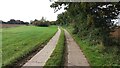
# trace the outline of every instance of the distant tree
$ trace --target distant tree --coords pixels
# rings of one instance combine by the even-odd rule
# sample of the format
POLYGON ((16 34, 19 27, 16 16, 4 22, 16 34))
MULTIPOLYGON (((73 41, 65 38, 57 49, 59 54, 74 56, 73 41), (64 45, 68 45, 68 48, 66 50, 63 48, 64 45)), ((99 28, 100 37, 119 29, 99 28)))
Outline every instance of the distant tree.
POLYGON ((35 20, 31 23, 34 25, 39 26, 48 27, 50 25, 49 21, 45 21, 47 20, 43 17, 42 16, 41 20, 35 20))
POLYGON ((46 20, 43 16, 40 21, 43 22, 47 21, 46 20))
POLYGON ((13 19, 12 19, 6 23, 10 24, 15 24, 17 22, 13 19))

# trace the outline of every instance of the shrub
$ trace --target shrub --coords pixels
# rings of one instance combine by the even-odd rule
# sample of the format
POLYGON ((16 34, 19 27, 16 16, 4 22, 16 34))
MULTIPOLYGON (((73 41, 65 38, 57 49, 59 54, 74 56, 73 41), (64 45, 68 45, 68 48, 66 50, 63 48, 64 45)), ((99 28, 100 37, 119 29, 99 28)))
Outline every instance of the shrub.
POLYGON ((47 27, 49 26, 49 22, 47 21, 44 22, 40 21, 35 21, 31 24, 38 26, 47 27))

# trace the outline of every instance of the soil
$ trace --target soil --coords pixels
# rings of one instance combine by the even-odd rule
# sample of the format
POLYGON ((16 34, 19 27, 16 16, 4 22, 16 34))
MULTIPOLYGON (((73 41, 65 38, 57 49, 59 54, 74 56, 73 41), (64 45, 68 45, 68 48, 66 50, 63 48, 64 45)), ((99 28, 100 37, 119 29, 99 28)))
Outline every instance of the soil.
POLYGON ((0 28, 8 28, 12 27, 23 26, 22 24, 0 24, 0 28))
POLYGON ((112 33, 111 31, 112 37, 118 38, 119 37, 120 39, 120 28, 118 28, 113 32, 112 33))

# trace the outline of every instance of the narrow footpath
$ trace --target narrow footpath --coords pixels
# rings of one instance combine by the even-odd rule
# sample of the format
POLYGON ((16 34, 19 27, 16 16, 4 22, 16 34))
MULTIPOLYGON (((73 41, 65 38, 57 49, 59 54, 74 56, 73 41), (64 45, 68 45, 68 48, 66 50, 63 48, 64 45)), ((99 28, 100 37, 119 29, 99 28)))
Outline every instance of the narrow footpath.
POLYGON ((39 52, 34 56, 26 63, 24 64, 22 68, 32 68, 34 66, 39 67, 44 66, 46 62, 50 57, 50 56, 55 48, 56 45, 58 41, 61 31, 58 27, 58 31, 57 32, 47 44, 48 45, 44 45, 46 46, 39 52))
POLYGON ((80 49, 80 48, 77 44, 69 33, 65 30, 64 29, 65 33, 66 40, 67 50, 67 60, 66 58, 65 66, 89 66, 89 64, 87 60, 84 55, 80 49))

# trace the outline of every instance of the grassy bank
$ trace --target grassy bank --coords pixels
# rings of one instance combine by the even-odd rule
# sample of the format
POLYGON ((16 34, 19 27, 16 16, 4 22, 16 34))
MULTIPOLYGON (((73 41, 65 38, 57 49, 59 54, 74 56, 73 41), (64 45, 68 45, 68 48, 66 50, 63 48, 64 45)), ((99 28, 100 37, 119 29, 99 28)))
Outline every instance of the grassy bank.
POLYGON ((2 64, 2 28, 0 26, 0 68, 1 68, 2 64))
POLYGON ((119 51, 120 47, 120 46, 112 45, 114 46, 105 46, 102 44, 93 45, 89 44, 91 42, 87 40, 89 40, 89 38, 82 40, 81 41, 80 36, 79 38, 77 34, 72 34, 73 29, 70 25, 69 27, 65 27, 71 34, 75 40, 80 46, 80 47, 85 55, 87 59, 91 66, 120 66, 120 49, 119 51))
POLYGON ((61 34, 60 36, 57 44, 54 51, 53 52, 51 56, 48 60, 45 65, 45 68, 54 68, 54 66, 61 66, 63 61, 63 57, 65 48, 64 42, 65 43, 64 31, 62 29, 61 34))
POLYGON ((22 26, 18 27, 8 28, 3 28, 2 35, 2 55, 3 59, 2 57, 3 60, 2 65, 5 66, 11 64, 17 60, 18 59, 25 55, 31 51, 35 48, 39 46, 47 41, 54 35, 57 30, 57 27, 56 26, 44 27, 27 26, 26 26, 22 26))

